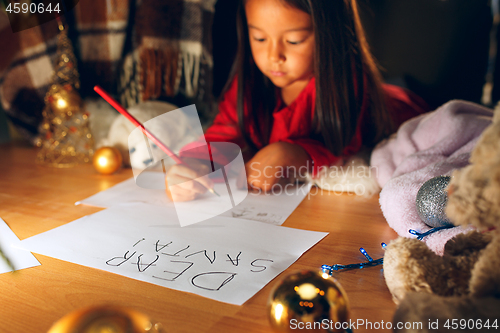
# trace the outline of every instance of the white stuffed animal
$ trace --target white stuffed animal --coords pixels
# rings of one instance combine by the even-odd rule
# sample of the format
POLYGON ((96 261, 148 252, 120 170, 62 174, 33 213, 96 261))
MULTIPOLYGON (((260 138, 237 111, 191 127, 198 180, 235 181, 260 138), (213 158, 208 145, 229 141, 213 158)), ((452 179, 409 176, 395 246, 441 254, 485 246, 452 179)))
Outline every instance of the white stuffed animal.
MULTIPOLYGON (((177 151, 186 144, 198 139, 199 131, 193 131, 192 128, 199 124, 199 119, 193 119, 182 112, 170 112, 179 109, 177 106, 169 103, 157 101, 146 101, 129 108, 127 111, 143 124, 152 119, 161 116, 169 111, 168 117, 162 117, 162 120, 158 122, 153 121, 148 123, 146 127, 156 135, 166 145, 173 151, 177 151)), ((121 152, 125 166, 130 166, 135 169, 144 169, 152 163, 151 157, 146 145, 140 143, 144 143, 144 137, 140 136, 135 136, 129 137, 132 132, 136 127, 122 115, 116 113, 111 123, 107 136, 100 140, 96 140, 96 149, 103 146, 110 146, 115 147, 121 152)), ((101 115, 101 117, 91 113, 91 128, 93 122, 95 128, 106 126, 98 123, 104 121, 102 109, 97 110, 101 115)), ((150 145, 154 155, 156 155, 154 150, 160 149, 155 145, 150 145)), ((106 119, 110 118, 106 115, 106 119)))

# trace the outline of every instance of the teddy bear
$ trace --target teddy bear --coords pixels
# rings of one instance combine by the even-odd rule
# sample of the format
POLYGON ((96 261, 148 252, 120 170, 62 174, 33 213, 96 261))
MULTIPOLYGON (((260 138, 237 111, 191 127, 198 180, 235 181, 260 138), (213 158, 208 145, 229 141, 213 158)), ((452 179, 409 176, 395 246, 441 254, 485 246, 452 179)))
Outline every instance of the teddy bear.
POLYGON ((457 330, 478 331, 497 331, 500 327, 500 104, 495 110, 492 124, 485 129, 471 153, 469 166, 454 170, 447 189, 448 199, 445 210, 446 214, 454 225, 472 226, 475 230, 459 234, 447 242, 442 257, 430 250, 424 242, 416 239, 401 237, 389 243, 384 254, 384 277, 395 302, 398 306, 393 319, 394 331, 404 331, 433 332, 457 330), (406 323, 421 323, 416 330, 406 323))

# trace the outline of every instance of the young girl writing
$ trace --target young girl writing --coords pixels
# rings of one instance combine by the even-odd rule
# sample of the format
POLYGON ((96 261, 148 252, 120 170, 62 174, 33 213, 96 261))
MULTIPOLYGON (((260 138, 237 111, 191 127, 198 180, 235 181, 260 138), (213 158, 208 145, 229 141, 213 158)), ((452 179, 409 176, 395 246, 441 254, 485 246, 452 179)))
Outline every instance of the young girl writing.
MULTIPOLYGON (((396 130, 402 122, 427 110, 425 104, 419 98, 400 88, 383 84, 373 58, 369 52, 358 14, 355 0, 241 0, 237 22, 238 44, 237 55, 214 122, 204 135, 207 142, 227 141, 238 144, 243 151, 246 163, 246 179, 248 187, 267 192, 280 181, 281 173, 272 171, 308 166, 313 173, 319 168, 338 163, 340 158, 356 153, 364 146, 372 146, 396 130)), ((213 185, 207 177, 199 177, 207 172, 207 162, 186 158, 186 165, 174 165, 166 175, 167 194, 173 201, 193 200, 213 185), (186 182, 196 177, 200 182, 186 182)))

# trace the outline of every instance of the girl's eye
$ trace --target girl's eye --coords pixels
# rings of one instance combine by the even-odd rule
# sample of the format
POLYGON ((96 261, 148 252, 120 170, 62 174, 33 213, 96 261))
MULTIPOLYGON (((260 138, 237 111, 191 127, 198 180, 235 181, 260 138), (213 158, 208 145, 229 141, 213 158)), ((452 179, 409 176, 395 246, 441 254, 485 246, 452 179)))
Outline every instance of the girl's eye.
POLYGON ((301 41, 288 41, 286 42, 292 45, 297 45, 303 42, 301 41))
POLYGON ((265 40, 265 38, 259 38, 253 37, 254 40, 258 42, 264 42, 265 40))

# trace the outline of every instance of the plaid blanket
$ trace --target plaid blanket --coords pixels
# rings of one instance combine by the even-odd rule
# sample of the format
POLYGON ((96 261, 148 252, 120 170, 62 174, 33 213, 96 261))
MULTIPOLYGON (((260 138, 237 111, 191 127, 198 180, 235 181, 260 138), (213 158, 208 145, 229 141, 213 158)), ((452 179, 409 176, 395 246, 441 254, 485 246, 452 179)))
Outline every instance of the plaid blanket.
MULTIPOLYGON (((96 83, 113 94, 127 107, 146 100, 161 99, 177 103, 196 103, 199 110, 209 110, 212 102, 212 70, 213 66, 211 32, 215 4, 216 0, 80 0, 77 6, 64 17, 77 57, 80 76, 82 97, 96 96, 92 89, 96 83)), ((57 25, 55 21, 15 33, 11 31, 5 13, 0 12, 0 37, 3 49, 0 58, 0 102, 8 117, 24 136, 32 140, 36 137, 44 104, 44 96, 49 87, 56 53, 57 25)))

